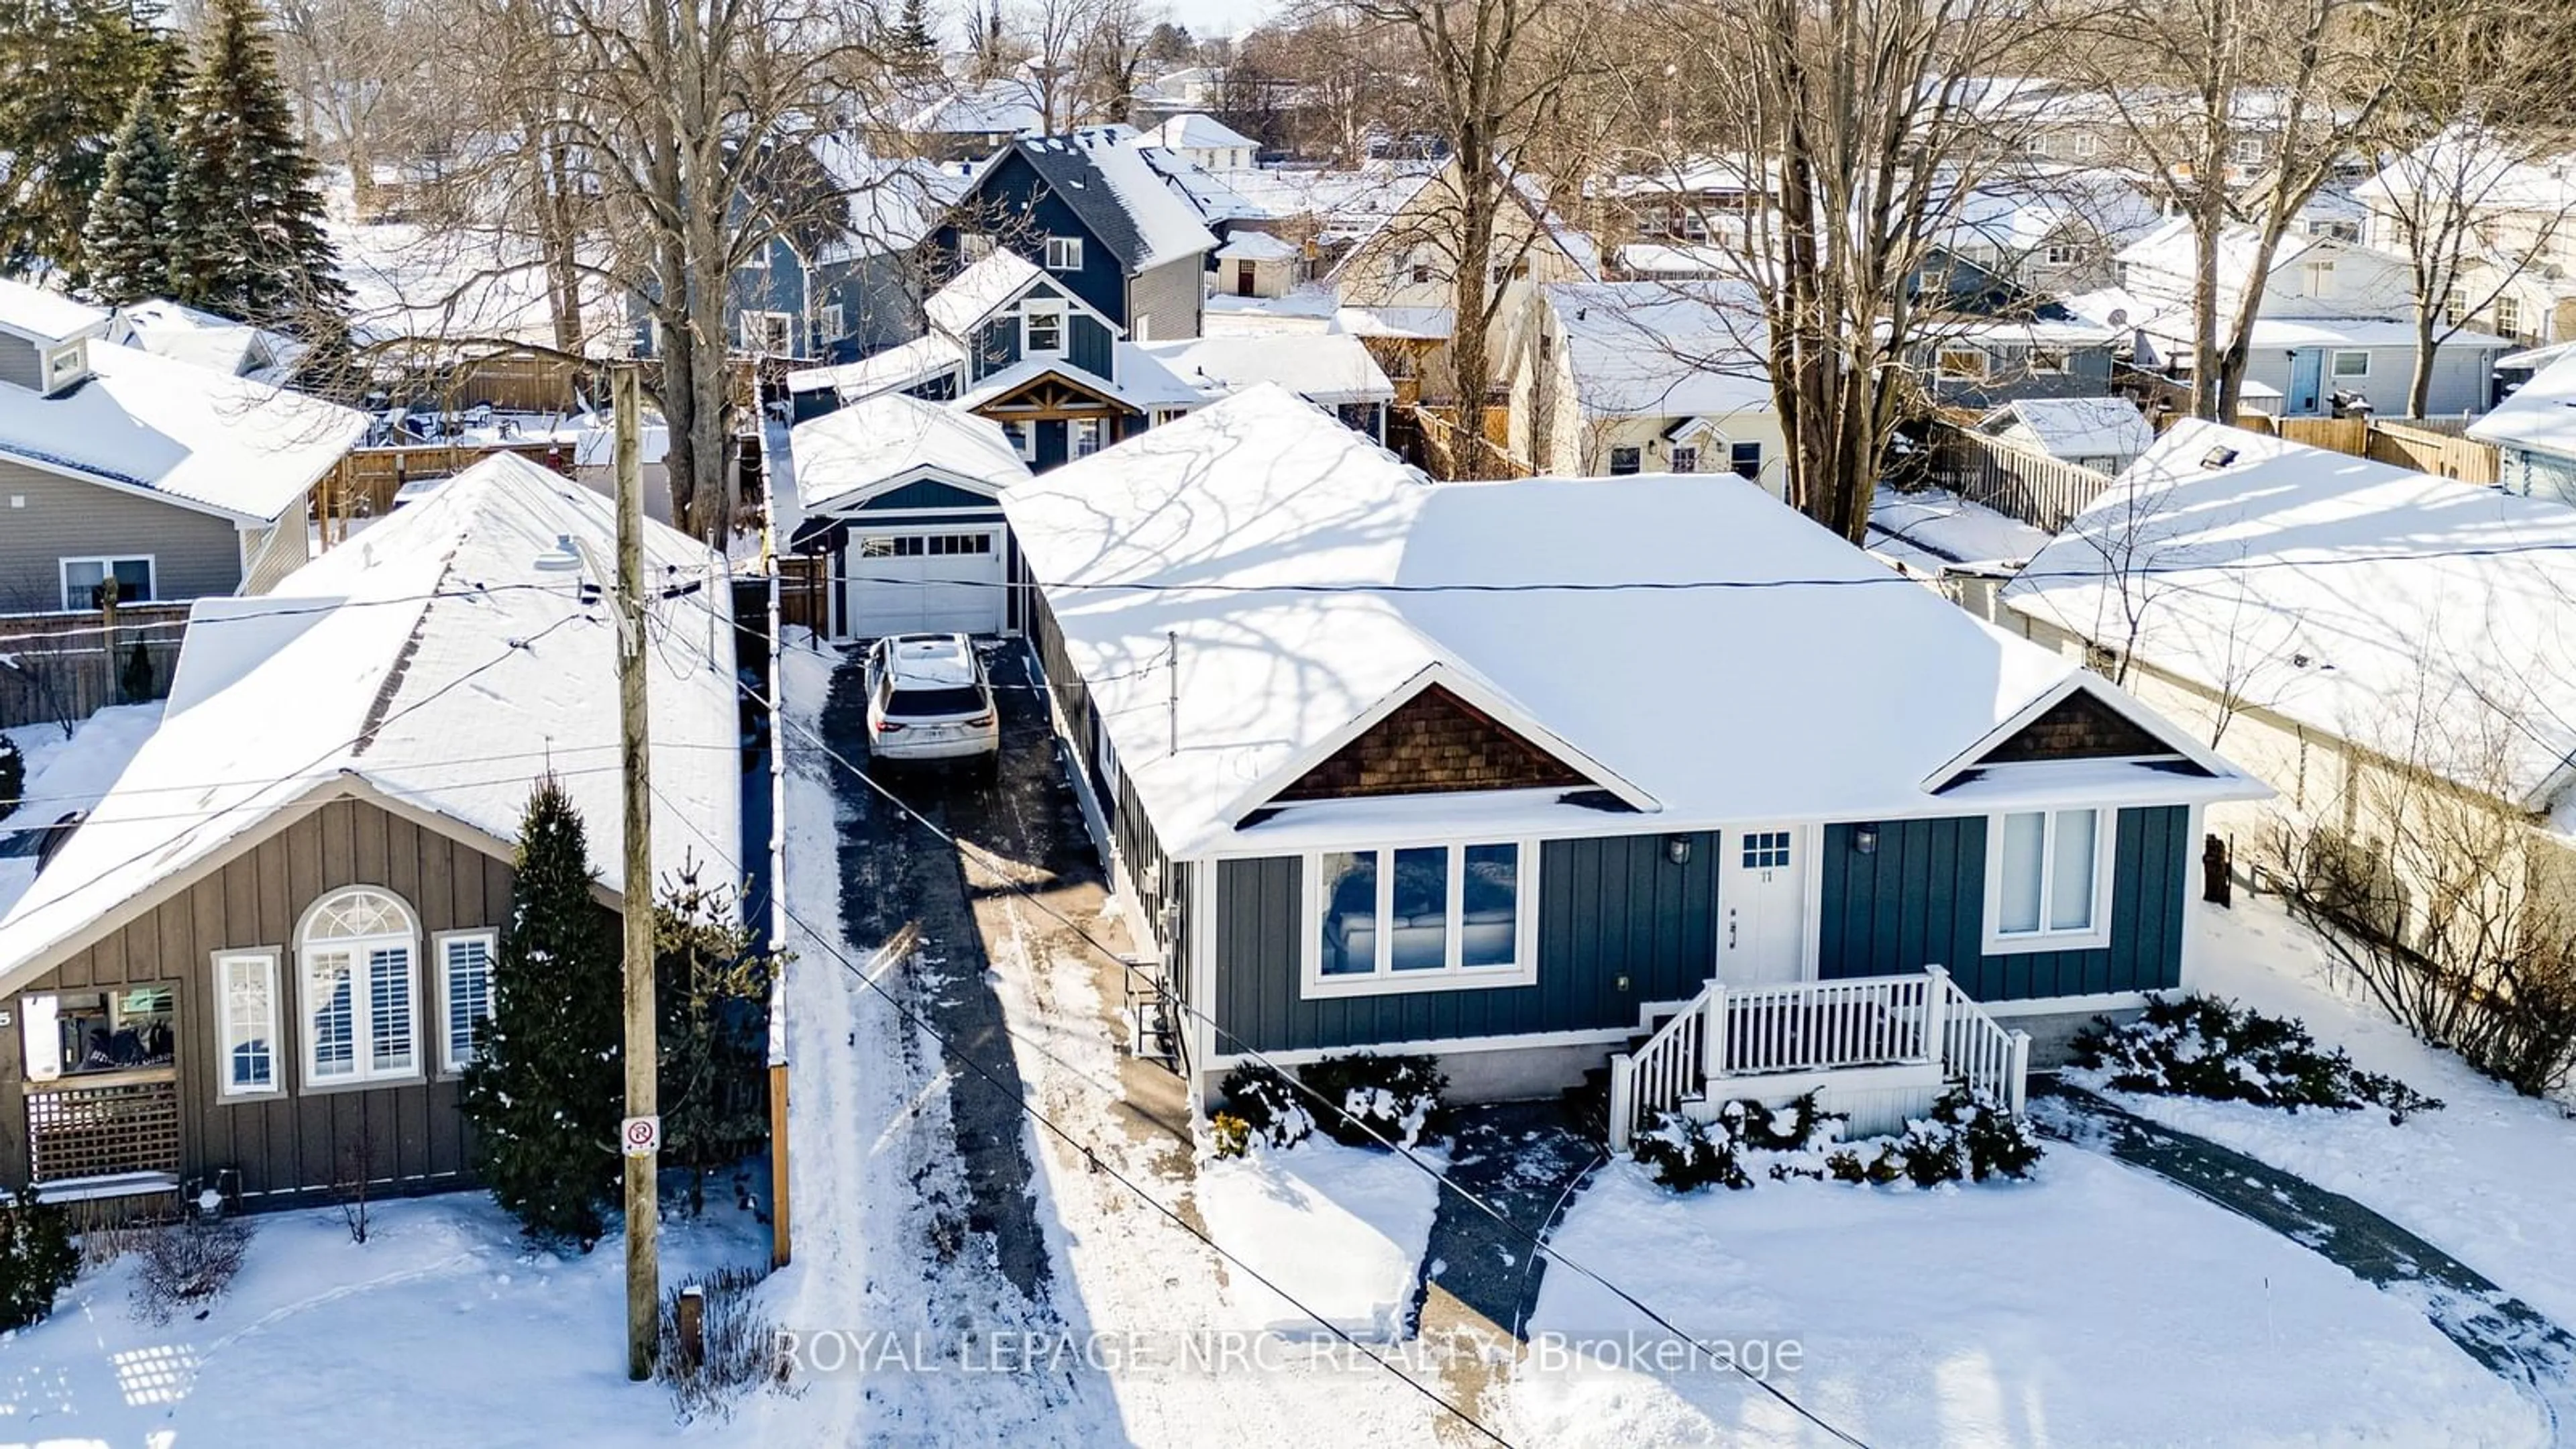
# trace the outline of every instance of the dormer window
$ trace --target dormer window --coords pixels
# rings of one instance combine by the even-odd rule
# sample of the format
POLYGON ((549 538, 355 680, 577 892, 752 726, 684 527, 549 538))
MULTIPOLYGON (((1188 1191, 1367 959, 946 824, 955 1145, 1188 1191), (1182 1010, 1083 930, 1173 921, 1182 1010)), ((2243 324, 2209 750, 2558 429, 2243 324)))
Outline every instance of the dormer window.
POLYGON ((81 342, 76 342, 49 349, 43 353, 41 390, 49 394, 66 388, 87 375, 85 348, 81 342))
POLYGON ((1024 353, 1030 356, 1062 356, 1064 349, 1065 316, 1061 307, 1032 305, 1024 313, 1024 353))
POLYGON ((1080 237, 1050 236, 1045 240, 1044 263, 1046 270, 1057 272, 1079 272, 1083 266, 1082 243, 1080 237))

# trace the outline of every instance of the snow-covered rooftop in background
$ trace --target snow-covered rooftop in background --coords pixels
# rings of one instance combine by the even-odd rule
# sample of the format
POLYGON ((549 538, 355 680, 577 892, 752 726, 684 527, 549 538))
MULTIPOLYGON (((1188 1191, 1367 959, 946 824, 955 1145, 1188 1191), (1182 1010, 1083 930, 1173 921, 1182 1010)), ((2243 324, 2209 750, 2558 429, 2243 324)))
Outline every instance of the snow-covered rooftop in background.
POLYGON ((1882 487, 1875 491, 1869 516, 1867 548, 1874 554, 1934 575, 1949 567, 1981 565, 2014 566, 2043 550, 2053 537, 2046 532, 1942 489, 1905 493, 1882 487))
POLYGON ((1190 112, 1177 115, 1147 134, 1146 139, 1152 144, 1179 150, 1256 150, 1259 144, 1213 117, 1204 113, 1190 112))
POLYGON ((1046 122, 1034 85, 1017 77, 1002 77, 933 102, 914 115, 904 129, 912 133, 992 135, 1042 130, 1046 122))
POLYGON ((2556 359, 2466 429, 2466 437, 2480 441, 2541 452, 2576 459, 2576 353, 2556 359))
POLYGON ((943 333, 933 332, 848 363, 792 370, 786 374, 785 383, 791 393, 834 389, 847 401, 885 390, 907 388, 962 366, 966 358, 962 343, 943 333))
MULTIPOLYGON (((353 786, 498 842, 514 841, 532 783, 551 769, 583 814, 594 869, 612 891, 622 878, 616 631, 604 607, 579 593, 614 557, 614 507, 606 497, 514 456, 488 459, 287 578, 269 597, 206 599, 196 605, 161 727, 0 925, 0 982, 71 941, 121 905, 174 883, 262 823, 317 793, 353 786), (588 569, 556 570, 541 562, 568 535, 586 553, 588 569)), ((708 628, 704 591, 658 606, 657 647, 649 650, 656 872, 709 856, 693 830, 738 849, 739 775, 733 633, 728 619, 708 628)), ((647 523, 647 571, 653 581, 705 583, 719 559, 682 533, 647 523)))
POLYGON ((1300 254, 1298 248, 1270 234, 1256 231, 1239 231, 1230 237, 1214 253, 1221 260, 1278 260, 1293 259, 1300 254))
POLYGON ((229 374, 250 376, 262 381, 283 381, 275 375, 304 352, 301 344, 290 338, 168 300, 150 300, 122 307, 114 313, 105 340, 229 374))
POLYGON ((2576 546, 2576 510, 2199 420, 2176 423, 2003 592, 2008 604, 2094 640, 2126 643, 2135 610, 2134 654, 2157 667, 2296 721, 2434 768, 2544 809, 2559 794, 2576 740, 2576 546))
POLYGON ((1313 335, 1275 334, 1264 336, 1227 336, 1138 344, 1184 382, 1213 397, 1273 382, 1319 405, 1394 401, 1394 387, 1359 338, 1342 334, 1313 335))
POLYGON ((0 330, 45 345, 53 345, 103 330, 109 319, 109 313, 51 290, 0 276, 0 330))
POLYGON ((2066 460, 2108 457, 2133 459, 2154 443, 2154 429, 2134 403, 2124 397, 2072 397, 2018 400, 1995 409, 1980 422, 1980 430, 1992 435, 2024 430, 2049 455, 2066 460))
MULTIPOLYGON (((2053 690, 2110 688, 2048 650, 1990 628, 1736 478, 1710 475, 1430 484, 1418 472, 1286 391, 1265 385, 1014 487, 1002 499, 1016 536, 1165 848, 1176 856, 1293 849, 1397 822, 1404 801, 1318 801, 1238 824, 1283 768, 1345 733, 1368 712, 1432 681, 1452 687, 1645 809, 1643 829, 1728 821, 1887 818, 1958 807, 1927 792, 1926 780, 2053 690), (1673 668, 1673 639, 1725 641, 1726 670, 1673 668), (1765 708, 1742 709, 1745 678, 1764 680, 1765 708), (1177 639, 1177 676, 1161 665, 1177 639)), ((1454 804, 1457 829, 1600 831, 1605 817, 1552 791, 1510 791, 1454 804)), ((2245 791, 2243 780, 2140 776, 2139 789, 2245 791)))
POLYGON ((1053 192, 1078 213, 1101 244, 1109 248, 1132 274, 1213 249, 1216 243, 1193 203, 1175 192, 1148 162, 1132 128, 1113 126, 1086 129, 1065 136, 1023 137, 1016 145, 1053 192))
POLYGON ((798 499, 808 515, 855 494, 898 479, 932 473, 984 483, 996 491, 1030 475, 1027 466, 996 421, 902 393, 881 393, 797 425, 791 434, 798 499))
POLYGON ((1578 399, 1585 413, 1595 416, 1720 416, 1772 406, 1761 309, 1742 287, 1719 281, 1555 284, 1545 288, 1546 301, 1564 330, 1578 399))
POLYGON ((81 385, 49 397, 0 386, 0 455, 56 471, 159 494, 185 505, 251 523, 268 523, 296 504, 317 479, 355 445, 367 427, 364 415, 340 406, 211 369, 92 339, 85 344, 93 376, 81 385))

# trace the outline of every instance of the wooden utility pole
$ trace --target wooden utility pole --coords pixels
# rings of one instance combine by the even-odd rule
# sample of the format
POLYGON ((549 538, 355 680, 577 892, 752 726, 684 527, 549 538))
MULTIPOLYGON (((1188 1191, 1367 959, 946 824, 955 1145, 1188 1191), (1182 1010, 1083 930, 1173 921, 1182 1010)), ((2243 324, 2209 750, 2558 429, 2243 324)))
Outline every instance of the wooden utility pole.
POLYGON ((612 372, 617 536, 616 605, 619 623, 624 865, 622 889, 624 1044, 627 1118, 622 1131, 630 1378, 641 1382, 652 1375, 658 1340, 658 1123, 654 905, 649 794, 644 577, 639 382, 636 362, 615 363, 612 372))

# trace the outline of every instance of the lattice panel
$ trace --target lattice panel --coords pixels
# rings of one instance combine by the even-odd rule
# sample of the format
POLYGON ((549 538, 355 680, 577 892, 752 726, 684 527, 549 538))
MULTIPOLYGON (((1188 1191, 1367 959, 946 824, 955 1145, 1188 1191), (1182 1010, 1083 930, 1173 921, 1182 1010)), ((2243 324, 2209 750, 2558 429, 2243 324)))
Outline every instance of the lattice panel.
POLYGON ((178 1087, 174 1079, 63 1087, 30 1093, 26 1096, 33 1176, 36 1183, 140 1172, 177 1172, 180 1164, 180 1113, 178 1087))

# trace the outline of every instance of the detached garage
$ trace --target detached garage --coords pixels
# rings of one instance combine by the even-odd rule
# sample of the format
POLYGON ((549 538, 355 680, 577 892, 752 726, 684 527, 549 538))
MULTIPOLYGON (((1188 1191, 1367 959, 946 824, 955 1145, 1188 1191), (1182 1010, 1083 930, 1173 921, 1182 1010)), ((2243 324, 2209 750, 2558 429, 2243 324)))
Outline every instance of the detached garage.
POLYGON ((881 394, 794 427, 790 444, 803 520, 792 540, 794 551, 829 558, 831 634, 838 638, 866 638, 904 632, 1002 633, 1017 628, 1008 582, 1014 574, 1009 536, 997 500, 1002 489, 1031 475, 998 423, 905 394, 881 394))

